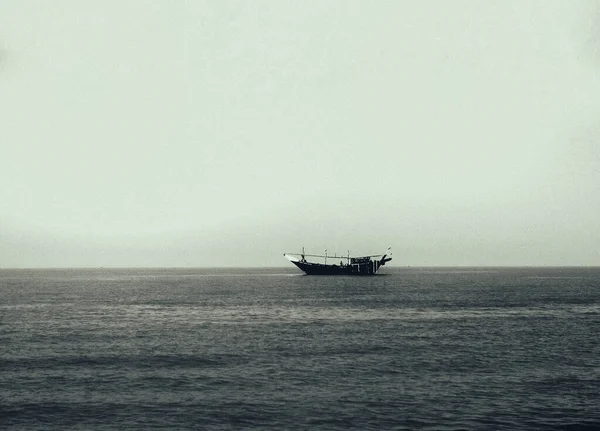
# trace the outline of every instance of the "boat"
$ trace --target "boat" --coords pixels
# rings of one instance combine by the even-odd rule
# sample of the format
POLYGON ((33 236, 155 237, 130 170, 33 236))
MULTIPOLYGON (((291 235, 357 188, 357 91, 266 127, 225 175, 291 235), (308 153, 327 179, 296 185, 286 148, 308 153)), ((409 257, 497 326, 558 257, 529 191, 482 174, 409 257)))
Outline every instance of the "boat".
POLYGON ((291 262, 308 275, 375 275, 381 267, 391 260, 391 247, 382 255, 372 255, 355 257, 351 257, 349 251, 347 256, 328 256, 326 249, 324 255, 319 255, 305 254, 304 248, 299 256, 293 253, 284 253, 284 256, 291 262), (325 263, 310 262, 305 258, 323 258, 325 263), (337 263, 330 264, 326 263, 328 259, 332 259, 337 263), (338 265, 338 258, 340 260, 338 265))

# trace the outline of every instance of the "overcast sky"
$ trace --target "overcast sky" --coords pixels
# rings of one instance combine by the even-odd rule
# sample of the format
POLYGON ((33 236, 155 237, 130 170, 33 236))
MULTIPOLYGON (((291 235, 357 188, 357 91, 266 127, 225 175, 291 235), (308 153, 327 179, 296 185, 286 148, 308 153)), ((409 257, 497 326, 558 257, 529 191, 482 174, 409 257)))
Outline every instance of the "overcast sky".
POLYGON ((290 265, 281 254, 295 250, 374 253, 393 245, 395 265, 600 265, 600 8, 595 1, 531 0, 341 1, 37 1, 5 0, 0 3, 0 267, 141 266, 207 266, 290 265))

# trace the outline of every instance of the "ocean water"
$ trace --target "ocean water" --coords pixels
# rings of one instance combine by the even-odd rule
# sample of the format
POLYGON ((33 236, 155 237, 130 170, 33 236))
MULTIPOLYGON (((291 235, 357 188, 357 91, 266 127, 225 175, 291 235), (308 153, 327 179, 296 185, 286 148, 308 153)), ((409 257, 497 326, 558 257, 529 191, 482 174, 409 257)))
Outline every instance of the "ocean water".
POLYGON ((365 278, 304 276, 293 267, 270 269, 158 269, 0 270, 0 430, 76 429, 80 430, 145 429, 427 429, 434 430, 523 429, 590 430, 600 428, 600 268, 385 268, 378 276, 365 278))

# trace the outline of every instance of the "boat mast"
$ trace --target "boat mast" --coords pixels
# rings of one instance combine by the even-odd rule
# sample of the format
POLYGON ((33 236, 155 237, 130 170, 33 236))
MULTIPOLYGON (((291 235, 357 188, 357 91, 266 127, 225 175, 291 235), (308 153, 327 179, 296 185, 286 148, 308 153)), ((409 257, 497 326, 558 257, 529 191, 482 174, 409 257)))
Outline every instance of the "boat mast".
POLYGON ((325 266, 327 263, 327 249, 325 249, 325 266))

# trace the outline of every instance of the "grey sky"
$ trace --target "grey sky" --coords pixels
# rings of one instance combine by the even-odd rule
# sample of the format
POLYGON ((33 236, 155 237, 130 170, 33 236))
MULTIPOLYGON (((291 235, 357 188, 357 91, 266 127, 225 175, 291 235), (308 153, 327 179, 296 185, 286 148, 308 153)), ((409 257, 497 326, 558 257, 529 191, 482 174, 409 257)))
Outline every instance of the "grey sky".
POLYGON ((0 267, 286 265, 281 253, 292 250, 378 252, 392 244, 397 265, 599 265, 600 259, 600 9, 594 1, 307 1, 51 1, 2 1, 0 11, 0 267))

